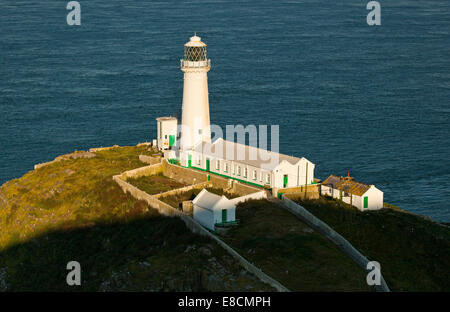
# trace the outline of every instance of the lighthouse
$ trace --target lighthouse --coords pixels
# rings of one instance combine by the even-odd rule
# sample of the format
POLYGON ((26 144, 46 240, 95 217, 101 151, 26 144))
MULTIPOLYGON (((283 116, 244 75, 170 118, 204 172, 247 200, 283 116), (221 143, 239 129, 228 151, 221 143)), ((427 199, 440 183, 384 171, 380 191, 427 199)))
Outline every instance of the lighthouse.
POLYGON ((185 152, 192 149, 198 144, 202 142, 210 142, 211 140, 209 107, 207 73, 210 69, 211 63, 207 56, 206 44, 202 42, 200 37, 194 35, 184 46, 184 58, 180 60, 181 69, 184 74, 183 96, 182 105, 182 116, 180 136, 180 151, 185 152))

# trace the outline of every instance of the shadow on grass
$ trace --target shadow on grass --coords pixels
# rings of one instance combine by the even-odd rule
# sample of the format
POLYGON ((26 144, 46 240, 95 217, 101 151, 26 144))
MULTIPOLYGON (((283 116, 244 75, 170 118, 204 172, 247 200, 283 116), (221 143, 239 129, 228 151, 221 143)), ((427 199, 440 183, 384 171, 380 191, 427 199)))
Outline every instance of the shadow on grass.
POLYGON ((184 253, 187 245, 209 243, 207 239, 191 233, 180 219, 160 216, 138 218, 127 223, 103 224, 52 232, 33 239, 27 242, 12 246, 0 253, 0 269, 7 267, 6 283, 8 286, 7 290, 18 291, 96 291, 105 287, 104 282, 117 272, 124 271, 133 271, 129 263, 150 267, 151 271, 137 268, 128 279, 132 282, 128 288, 124 284, 125 290, 176 290, 164 284, 164 275, 183 273, 183 265, 188 264, 194 268, 190 277, 183 276, 186 282, 192 284, 178 290, 187 290, 199 291, 203 290, 200 281, 200 273, 194 269, 201 269, 202 261, 194 258, 189 254, 184 253), (78 261, 81 265, 82 286, 68 287, 66 277, 68 273, 66 266, 69 261, 78 261))
POLYGON ((405 212, 398 208, 388 208, 376 211, 368 211, 362 212, 351 206, 334 199, 322 197, 315 200, 297 200, 297 202, 327 224, 344 237, 356 248, 370 259, 377 261, 381 264, 381 269, 389 287, 393 291, 450 291, 450 229, 424 217, 405 212))

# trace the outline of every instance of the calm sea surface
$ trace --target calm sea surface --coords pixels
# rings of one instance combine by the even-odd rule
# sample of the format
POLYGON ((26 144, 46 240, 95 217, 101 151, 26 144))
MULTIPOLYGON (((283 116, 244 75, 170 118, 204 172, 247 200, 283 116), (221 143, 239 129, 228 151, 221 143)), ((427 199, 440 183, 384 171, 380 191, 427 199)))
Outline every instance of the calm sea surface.
POLYGON ((82 11, 82 26, 66 25, 66 0, 47 1, 0 0, 0 183, 23 175, 37 163, 50 160, 61 154, 91 147, 134 144, 156 138, 156 116, 180 114, 183 77, 179 67, 184 44, 195 30, 208 45, 208 54, 213 64, 208 76, 212 122, 223 126, 227 124, 280 124, 280 152, 306 157, 315 163, 317 177, 324 178, 331 173, 345 175, 348 169, 356 179, 375 185, 385 192, 385 201, 441 221, 450 222, 450 13, 450 1, 382 1, 382 26, 370 28, 366 23, 366 0, 328 1, 255 1, 248 5, 237 1, 172 1, 166 2, 111 0, 80 0, 82 11))

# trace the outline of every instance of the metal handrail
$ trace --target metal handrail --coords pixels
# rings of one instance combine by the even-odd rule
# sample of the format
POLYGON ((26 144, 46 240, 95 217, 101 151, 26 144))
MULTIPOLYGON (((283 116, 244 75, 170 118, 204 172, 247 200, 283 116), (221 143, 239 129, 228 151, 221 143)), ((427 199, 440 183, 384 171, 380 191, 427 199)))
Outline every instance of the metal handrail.
POLYGON ((181 68, 201 68, 210 67, 211 65, 211 60, 209 59, 202 61, 189 61, 184 59, 180 59, 180 64, 181 68))

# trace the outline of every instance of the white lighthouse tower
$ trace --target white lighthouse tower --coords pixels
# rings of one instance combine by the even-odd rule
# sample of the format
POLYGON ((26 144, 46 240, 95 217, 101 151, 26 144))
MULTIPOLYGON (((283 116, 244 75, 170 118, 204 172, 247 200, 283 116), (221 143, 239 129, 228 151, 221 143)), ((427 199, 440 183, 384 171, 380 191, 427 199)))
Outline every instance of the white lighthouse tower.
POLYGON ((181 59, 181 69, 184 73, 183 99, 182 104, 182 117, 180 139, 180 149, 182 153, 192 149, 199 143, 203 141, 207 142, 211 142, 210 122, 207 73, 210 69, 211 62, 206 55, 206 44, 202 42, 200 37, 195 35, 184 45, 184 59, 181 59))

